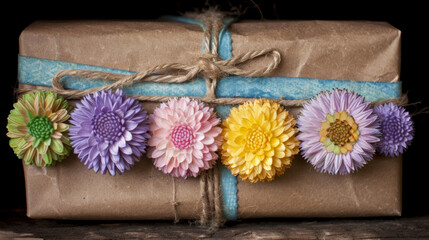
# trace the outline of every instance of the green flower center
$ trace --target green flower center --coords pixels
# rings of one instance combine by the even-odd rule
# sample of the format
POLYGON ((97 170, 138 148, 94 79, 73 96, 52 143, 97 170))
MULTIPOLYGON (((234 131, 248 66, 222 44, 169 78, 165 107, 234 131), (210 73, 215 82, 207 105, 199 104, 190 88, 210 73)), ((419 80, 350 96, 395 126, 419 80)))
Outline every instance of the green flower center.
POLYGON ((36 117, 31 118, 30 122, 27 125, 28 130, 30 135, 36 138, 37 139, 45 140, 49 139, 53 132, 54 132, 54 127, 53 129, 52 123, 48 117, 44 116, 38 117, 40 116, 36 116, 36 117))

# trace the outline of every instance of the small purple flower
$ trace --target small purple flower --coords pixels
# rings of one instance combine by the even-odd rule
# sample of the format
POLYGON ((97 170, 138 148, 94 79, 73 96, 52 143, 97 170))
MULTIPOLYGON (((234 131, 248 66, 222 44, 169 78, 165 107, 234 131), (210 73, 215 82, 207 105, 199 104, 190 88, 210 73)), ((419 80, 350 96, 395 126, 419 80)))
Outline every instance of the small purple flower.
POLYGON ((126 96, 120 89, 113 93, 109 90, 108 92, 104 91, 98 92, 85 96, 80 103, 77 103, 75 109, 71 114, 69 134, 74 151, 85 165, 97 172, 100 170, 101 174, 105 174, 107 169, 111 175, 115 175, 118 170, 121 173, 130 168, 146 152, 147 140, 151 137, 148 133, 149 127, 149 119, 146 112, 136 99, 126 96))
POLYGON ((381 140, 377 145, 377 149, 382 155, 393 157, 403 153, 406 148, 410 145, 413 138, 414 129, 412 120, 408 112, 402 107, 396 105, 392 103, 386 103, 388 104, 379 105, 374 108, 375 111, 378 116, 378 121, 381 127, 381 140))
POLYGON ((371 160, 376 150, 374 144, 379 141, 379 125, 377 121, 377 116, 371 107, 369 102, 365 102, 364 97, 346 89, 340 90, 334 88, 332 92, 322 92, 305 104, 298 119, 298 127, 300 132, 298 138, 301 142, 300 146, 303 153, 303 157, 314 166, 318 172, 326 172, 332 174, 348 174, 356 171, 371 160))

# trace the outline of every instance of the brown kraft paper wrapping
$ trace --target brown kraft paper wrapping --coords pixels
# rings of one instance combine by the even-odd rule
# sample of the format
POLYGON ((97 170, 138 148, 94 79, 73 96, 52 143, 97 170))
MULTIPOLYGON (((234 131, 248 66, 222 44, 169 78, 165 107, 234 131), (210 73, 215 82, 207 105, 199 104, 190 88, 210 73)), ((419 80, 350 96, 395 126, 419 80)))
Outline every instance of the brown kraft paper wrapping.
MULTIPOLYGON (((121 175, 115 176, 96 174, 84 165, 73 155, 54 167, 42 168, 24 165, 27 201, 27 215, 32 218, 77 219, 175 219, 173 199, 178 202, 177 213, 180 219, 199 219, 202 208, 199 178, 174 179, 153 167, 151 159, 143 158, 130 170, 121 175)), ((256 49, 275 48, 282 53, 282 63, 270 76, 275 76, 389 82, 399 80, 400 68, 400 31, 386 23, 355 21, 243 21, 232 24, 230 30, 234 55, 256 49)), ((297 155, 293 161, 292 167, 282 176, 269 183, 248 183, 238 180, 238 218, 295 217, 348 217, 371 216, 401 216, 402 192, 402 157, 388 158, 377 156, 357 173, 341 176, 317 173, 309 163, 297 155)), ((199 26, 182 23, 154 21, 43 21, 35 22, 23 31, 20 38, 20 55, 136 71, 166 63, 193 63, 201 52, 203 33, 199 26)), ((150 114, 157 105, 153 103, 141 103, 150 114)), ((263 59, 247 65, 264 64, 263 59)))

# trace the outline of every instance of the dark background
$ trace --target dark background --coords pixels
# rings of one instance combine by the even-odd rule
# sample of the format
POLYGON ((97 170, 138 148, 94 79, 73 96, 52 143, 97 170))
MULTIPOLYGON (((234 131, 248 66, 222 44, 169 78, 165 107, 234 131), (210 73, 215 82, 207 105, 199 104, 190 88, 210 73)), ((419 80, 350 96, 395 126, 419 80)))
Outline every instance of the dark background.
MULTIPOLYGON (((425 6, 403 2, 396 4, 392 2, 383 4, 361 1, 345 1, 341 2, 323 1, 312 2, 306 1, 255 0, 203 1, 174 1, 156 0, 154 1, 140 1, 140 3, 121 1, 108 1, 102 2, 98 5, 88 5, 89 0, 85 2, 73 1, 59 1, 47 4, 36 1, 29 3, 12 4, 7 7, 3 7, 2 20, 2 49, 1 56, 2 60, 1 93, 2 98, 0 124, 1 153, 0 158, 0 213, 4 210, 20 208, 25 208, 25 187, 21 161, 16 158, 8 144, 6 133, 7 116, 15 100, 13 91, 16 84, 17 72, 18 39, 21 31, 33 21, 45 19, 155 19, 163 15, 170 14, 175 15, 210 5, 218 5, 221 10, 238 10, 241 14, 241 19, 333 20, 361 20, 386 21, 402 31, 402 66, 401 79, 403 83, 403 91, 408 93, 410 102, 415 103, 407 108, 411 114, 424 110, 428 105, 428 98, 429 92, 425 83, 429 81, 427 71, 427 60, 429 43, 424 35, 428 28, 426 18, 425 6)), ((413 116, 416 132, 413 144, 404 155, 403 174, 403 216, 407 217, 429 215, 429 196, 426 192, 428 188, 429 178, 429 167, 427 152, 428 148, 426 136, 429 136, 429 129, 426 125, 429 121, 429 114, 424 113, 413 116)))

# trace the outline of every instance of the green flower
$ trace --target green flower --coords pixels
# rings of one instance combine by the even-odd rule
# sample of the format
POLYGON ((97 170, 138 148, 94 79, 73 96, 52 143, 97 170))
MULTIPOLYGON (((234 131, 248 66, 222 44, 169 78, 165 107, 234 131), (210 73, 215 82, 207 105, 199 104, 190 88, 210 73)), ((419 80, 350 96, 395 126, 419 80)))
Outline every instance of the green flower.
POLYGON ((68 102, 54 93, 49 91, 37 91, 39 92, 25 94, 13 105, 14 109, 10 111, 7 127, 8 131, 7 135, 10 139, 9 143, 12 148, 19 159, 23 159, 26 164, 31 164, 35 163, 38 166, 47 166, 54 165, 59 162, 70 154, 72 148, 67 133, 69 126, 65 121, 69 119, 69 114, 72 109, 68 102))

